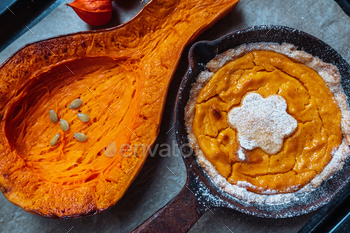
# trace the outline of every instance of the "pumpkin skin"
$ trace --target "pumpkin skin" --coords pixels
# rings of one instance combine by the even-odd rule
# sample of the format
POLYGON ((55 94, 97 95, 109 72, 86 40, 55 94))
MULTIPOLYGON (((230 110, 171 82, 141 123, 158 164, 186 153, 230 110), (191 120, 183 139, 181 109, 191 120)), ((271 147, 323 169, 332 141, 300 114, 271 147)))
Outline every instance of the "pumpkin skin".
POLYGON ((114 205, 123 195, 141 169, 148 155, 148 150, 153 144, 158 134, 168 88, 184 48, 202 32, 233 9, 239 0, 153 0, 146 5, 141 12, 126 24, 110 29, 72 34, 30 44, 21 49, 5 62, 0 69, 0 180, 1 190, 9 201, 32 213, 52 218, 72 218, 99 213, 114 205), (71 129, 66 132, 60 130, 59 125, 50 122, 48 111, 54 109, 60 119, 68 120, 71 129), (111 158, 103 155, 103 150, 111 141, 117 144, 117 154, 111 158), (76 116, 79 111, 89 113, 90 119, 86 124, 79 121, 76 116), (77 109, 68 109, 69 104, 76 98, 83 99, 83 105, 77 109), (86 133, 88 140, 82 143, 75 140, 73 134, 78 132, 86 133), (61 133, 57 146, 49 147, 49 141, 56 133, 61 133))

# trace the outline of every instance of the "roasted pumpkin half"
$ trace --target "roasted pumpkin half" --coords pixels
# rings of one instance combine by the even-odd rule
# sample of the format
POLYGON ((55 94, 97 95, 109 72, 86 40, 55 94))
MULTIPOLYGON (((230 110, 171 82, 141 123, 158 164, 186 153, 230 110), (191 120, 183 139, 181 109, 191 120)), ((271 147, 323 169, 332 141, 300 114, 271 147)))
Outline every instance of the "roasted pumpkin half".
POLYGON ((5 62, 0 68, 0 180, 1 190, 7 199, 27 211, 51 218, 68 218, 96 214, 114 205, 123 195, 140 170, 147 156, 148 149, 154 142, 158 133, 168 88, 184 47, 200 33, 226 14, 237 4, 238 0, 153 0, 146 5, 140 13, 127 23, 111 29, 73 34, 50 39, 25 46, 5 62), (59 119, 65 120, 69 125, 69 130, 63 130, 59 123, 53 123, 50 119, 50 110, 54 111, 59 119), (82 103, 79 108, 68 108, 74 99, 80 99, 82 103), (77 117, 78 112, 89 115, 89 120, 84 122, 77 117), (76 133, 84 134, 88 140, 77 140, 76 133), (48 143, 58 133, 59 137, 56 143, 48 143))

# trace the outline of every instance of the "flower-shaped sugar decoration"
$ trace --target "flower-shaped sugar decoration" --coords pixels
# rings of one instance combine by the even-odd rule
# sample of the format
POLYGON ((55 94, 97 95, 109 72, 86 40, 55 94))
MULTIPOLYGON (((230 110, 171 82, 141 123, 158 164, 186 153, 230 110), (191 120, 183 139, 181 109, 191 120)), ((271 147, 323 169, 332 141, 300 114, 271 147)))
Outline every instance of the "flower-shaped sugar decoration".
POLYGON ((272 95, 264 99, 259 93, 249 93, 244 99, 241 107, 235 107, 229 111, 227 120, 230 126, 238 131, 238 137, 241 147, 250 150, 260 147, 264 151, 269 154, 275 154, 280 151, 283 145, 283 139, 293 133, 297 127, 297 121, 286 112, 287 104, 284 98, 278 95, 272 95))

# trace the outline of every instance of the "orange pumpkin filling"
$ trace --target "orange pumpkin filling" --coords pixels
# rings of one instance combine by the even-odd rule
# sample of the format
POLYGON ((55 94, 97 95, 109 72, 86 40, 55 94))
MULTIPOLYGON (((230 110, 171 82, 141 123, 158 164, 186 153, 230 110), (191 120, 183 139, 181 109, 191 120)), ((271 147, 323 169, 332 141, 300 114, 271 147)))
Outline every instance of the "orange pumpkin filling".
POLYGON ((253 51, 236 60, 230 62, 217 71, 199 94, 196 100, 196 107, 193 125, 193 132, 197 139, 200 147, 206 157, 216 168, 218 172, 232 184, 240 185, 241 181, 252 184, 245 187, 250 191, 260 193, 272 190, 276 193, 284 193, 293 192, 300 189, 320 173, 332 158, 332 151, 340 145, 342 140, 341 121, 341 112, 335 100, 334 96, 318 73, 305 65, 291 60, 285 56, 275 52, 261 51, 253 51), (282 148, 277 154, 268 154, 260 148, 249 150, 244 150, 245 158, 239 158, 240 148, 237 131, 229 126, 227 119, 228 112, 233 108, 240 107, 245 96, 250 93, 258 93, 264 98, 274 95, 282 96, 287 104, 286 112, 296 120, 298 125, 294 133, 284 139, 282 148))

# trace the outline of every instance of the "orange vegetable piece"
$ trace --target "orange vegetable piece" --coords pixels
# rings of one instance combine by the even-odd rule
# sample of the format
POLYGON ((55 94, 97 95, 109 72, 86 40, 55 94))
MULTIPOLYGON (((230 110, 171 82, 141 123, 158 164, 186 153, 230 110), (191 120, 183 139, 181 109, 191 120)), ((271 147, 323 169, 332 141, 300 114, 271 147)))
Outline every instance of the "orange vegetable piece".
POLYGON ((1 190, 8 200, 26 210, 43 216, 55 218, 69 218, 95 214, 101 212, 114 205, 124 194, 142 167, 148 155, 148 150, 153 144, 158 134, 167 93, 171 80, 185 46, 203 31, 230 11, 236 4, 238 0, 153 0, 147 4, 143 10, 129 22, 112 29, 72 34, 43 41, 28 45, 12 56, 0 69, 0 178, 1 190), (60 119, 65 119, 69 124, 69 131, 60 131, 59 124, 51 122, 48 114, 50 109, 54 110, 60 119), (76 109, 69 109, 70 102, 78 98, 82 99, 82 105, 76 109), (60 139, 55 147, 49 147, 50 138, 60 132, 60 139), (82 122, 76 117, 79 111, 89 114, 89 122, 82 122), (76 141, 73 134, 78 132, 85 134, 88 139, 84 142, 76 141), (104 147, 108 152, 107 157, 103 153, 104 147), (115 156, 113 141, 116 145, 115 156))
POLYGON ((89 25, 98 26, 106 24, 111 20, 113 6, 112 5, 112 0, 75 0, 71 3, 67 4, 69 6, 73 8, 73 9, 81 19, 89 25))

